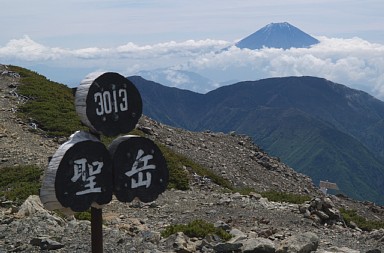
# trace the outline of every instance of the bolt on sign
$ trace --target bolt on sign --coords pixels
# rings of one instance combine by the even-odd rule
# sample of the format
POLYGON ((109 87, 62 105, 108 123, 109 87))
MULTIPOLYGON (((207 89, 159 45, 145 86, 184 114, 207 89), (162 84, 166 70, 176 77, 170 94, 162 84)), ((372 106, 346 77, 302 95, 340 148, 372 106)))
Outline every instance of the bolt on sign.
MULTIPOLYGON (((168 171, 164 157, 158 147, 150 140, 143 137, 128 135, 116 138, 108 149, 100 142, 98 137, 89 132, 79 131, 71 136, 69 141, 60 146, 52 158, 45 173, 40 195, 43 204, 49 210, 58 209, 69 212, 78 212, 87 210, 91 207, 100 208, 111 201, 113 193, 120 201, 129 202, 136 198, 144 202, 154 201, 165 190, 168 183, 168 171)), ((114 136, 127 133, 135 127, 142 113, 142 102, 140 94, 134 85, 127 79, 116 73, 108 72, 96 77, 83 80, 76 91, 75 100, 76 109, 83 123, 90 128, 91 132, 99 133, 108 136, 114 136)))

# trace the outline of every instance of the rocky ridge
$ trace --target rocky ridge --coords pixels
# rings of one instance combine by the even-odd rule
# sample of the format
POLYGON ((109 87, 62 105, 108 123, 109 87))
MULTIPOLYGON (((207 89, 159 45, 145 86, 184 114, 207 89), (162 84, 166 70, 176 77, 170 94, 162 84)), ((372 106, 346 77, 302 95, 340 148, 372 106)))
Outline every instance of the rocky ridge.
MULTIPOLYGON (((143 116, 137 127, 151 138, 188 157, 228 179, 237 187, 249 187, 258 192, 272 190, 311 195, 312 201, 302 205, 272 202, 255 193, 244 195, 237 193, 230 193, 205 178, 191 174, 191 188, 187 191, 169 190, 162 194, 155 202, 147 203, 134 202, 125 204, 114 200, 103 208, 103 216, 104 252, 324 252, 380 252, 384 250, 384 230, 363 231, 357 227, 353 228, 346 227, 337 209, 341 207, 357 210, 364 217, 379 220, 384 218, 384 208, 370 203, 361 203, 342 196, 324 196, 309 178, 296 172, 275 158, 269 156, 252 143, 251 138, 235 134, 214 133, 209 131, 196 133, 166 126, 143 116), (181 233, 163 239, 159 234, 167 225, 192 221, 197 219, 206 220, 229 231, 234 237, 228 242, 224 242, 215 237, 203 238, 189 238, 181 233)), ((66 219, 44 209, 36 196, 32 196, 21 206, 16 206, 5 200, 0 201, 0 252, 90 252, 90 222, 71 218, 66 219)), ((24 164, 37 164, 43 168, 47 167, 47 157, 53 154, 62 141, 47 138, 30 130, 37 127, 30 122, 21 121, 16 114, 17 106, 25 100, 17 94, 19 76, 7 70, 5 66, 0 65, 0 168, 24 164)))

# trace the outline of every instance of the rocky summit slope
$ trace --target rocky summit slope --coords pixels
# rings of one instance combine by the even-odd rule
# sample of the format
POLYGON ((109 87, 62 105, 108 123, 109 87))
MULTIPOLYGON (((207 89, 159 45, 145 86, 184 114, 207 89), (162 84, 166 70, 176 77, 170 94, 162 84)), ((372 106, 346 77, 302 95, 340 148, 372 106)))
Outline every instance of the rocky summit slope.
MULTIPOLYGON (((313 200, 303 205, 273 202, 255 193, 244 195, 227 191, 207 179, 190 173, 191 181, 190 189, 186 191, 168 190, 152 203, 131 202, 125 204, 114 200, 103 208, 103 220, 104 252, 324 252, 382 252, 384 248, 384 230, 363 231, 357 227, 353 228, 346 227, 337 209, 341 207, 357 210, 360 215, 373 220, 382 220, 384 216, 384 209, 371 203, 362 203, 340 196, 324 196, 305 175, 300 174, 262 151, 247 136, 209 132, 191 132, 161 124, 143 116, 137 127, 147 134, 147 136, 190 158, 229 180, 237 187, 251 187, 257 192, 273 190, 309 195, 313 200), (181 232, 164 239, 159 234, 167 225, 185 223, 199 219, 203 219, 229 231, 234 236, 230 241, 224 242, 213 236, 205 238, 189 238, 181 232)), ((90 222, 71 218, 63 218, 42 208, 38 196, 32 196, 20 207, 5 199, 0 199, 0 252, 91 252, 91 239, 90 222)), ((28 130, 35 126, 16 118, 17 105, 23 102, 23 98, 17 95, 19 76, 0 65, 0 168, 26 164, 37 164, 43 168, 47 167, 47 157, 53 154, 63 140, 49 139, 28 130)))

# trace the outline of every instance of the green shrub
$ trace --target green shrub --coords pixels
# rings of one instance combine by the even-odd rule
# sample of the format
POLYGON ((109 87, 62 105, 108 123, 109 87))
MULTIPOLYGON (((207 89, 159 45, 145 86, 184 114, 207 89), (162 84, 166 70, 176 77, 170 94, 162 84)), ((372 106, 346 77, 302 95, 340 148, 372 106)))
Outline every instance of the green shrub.
POLYGON ((253 188, 249 187, 245 187, 241 188, 237 188, 233 191, 240 193, 242 195, 248 195, 252 192, 256 192, 253 188))
POLYGON ((375 229, 377 229, 384 228, 384 221, 380 220, 381 221, 376 221, 368 220, 363 217, 359 215, 358 215, 356 210, 347 210, 341 207, 340 212, 344 220, 349 227, 351 222, 353 222, 361 229, 365 231, 371 231, 375 229))
POLYGON ((187 158, 174 152, 170 149, 166 147, 166 146, 159 143, 155 143, 160 149, 164 156, 166 160, 167 165, 169 172, 169 180, 168 187, 169 189, 173 188, 181 190, 185 190, 189 189, 189 176, 187 171, 183 169, 183 165, 187 167, 191 165, 191 163, 187 162, 189 160, 187 158))
POLYGON ((196 220, 184 225, 186 224, 180 224, 172 225, 168 226, 165 230, 161 232, 162 237, 167 237, 178 232, 182 232, 189 237, 194 237, 203 238, 211 234, 215 234, 222 238, 224 240, 228 240, 232 237, 229 233, 224 230, 220 228, 215 228, 213 224, 207 222, 202 220, 196 220))
POLYGON ((188 171, 184 170, 183 171, 183 167, 189 168, 193 172, 203 177, 207 177, 215 183, 225 188, 232 190, 234 189, 231 183, 226 179, 216 174, 210 170, 204 167, 183 155, 177 153, 173 151, 164 145, 157 143, 164 156, 166 159, 170 175, 169 186, 168 188, 174 188, 182 190, 187 190, 189 187, 189 180, 188 171))
POLYGON ((311 197, 307 195, 302 195, 289 193, 273 191, 266 191, 268 192, 263 192, 261 193, 262 197, 266 198, 271 201, 278 202, 284 202, 296 204, 301 204, 307 201, 311 200, 311 197))
POLYGON ((30 195, 39 195, 39 189, 41 185, 40 178, 43 172, 39 167, 31 165, 27 166, 23 166, 9 167, 0 168, 0 196, 3 196, 8 199, 16 202, 20 204, 26 200, 30 195))
POLYGON ((81 212, 76 212, 74 215, 75 218, 79 220, 86 220, 91 221, 91 211, 89 208, 89 210, 81 212))

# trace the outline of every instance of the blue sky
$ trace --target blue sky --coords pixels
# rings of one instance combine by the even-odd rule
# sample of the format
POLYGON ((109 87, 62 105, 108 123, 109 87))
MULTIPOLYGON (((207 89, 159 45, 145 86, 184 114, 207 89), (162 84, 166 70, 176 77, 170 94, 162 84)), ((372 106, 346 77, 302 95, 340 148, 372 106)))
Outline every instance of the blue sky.
POLYGON ((0 26, 2 33, 0 40, 1 45, 11 40, 26 35, 47 46, 58 46, 75 48, 94 46, 101 47, 119 45, 129 41, 138 44, 151 44, 173 40, 177 41, 209 39, 233 41, 244 37, 269 23, 286 21, 313 35, 348 38, 356 36, 372 42, 384 43, 384 16, 381 12, 384 8, 384 2, 380 0, 368 0, 364 1, 344 0, 295 0, 291 1, 265 0, 222 0, 196 1, 176 0, 63 0, 13 0, 1 2, 0 14, 1 20, 0 26))
POLYGON ((0 10, 0 63, 18 65, 36 70, 54 80, 71 86, 80 81, 85 74, 94 71, 114 71, 127 75, 133 74, 141 70, 149 70, 159 68, 169 68, 193 71, 203 75, 218 83, 226 80, 256 79, 288 75, 315 75, 356 88, 364 90, 377 97, 384 98, 384 16, 381 12, 384 8, 384 1, 380 0, 352 1, 334 0, 302 0, 285 1, 269 0, 232 0, 189 1, 181 0, 80 0, 13 0, 2 2, 0 10), (255 52, 234 49, 222 54, 212 54, 219 49, 230 45, 272 22, 284 22, 286 21, 322 41, 316 48, 305 50, 262 50, 255 52))

